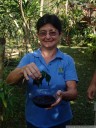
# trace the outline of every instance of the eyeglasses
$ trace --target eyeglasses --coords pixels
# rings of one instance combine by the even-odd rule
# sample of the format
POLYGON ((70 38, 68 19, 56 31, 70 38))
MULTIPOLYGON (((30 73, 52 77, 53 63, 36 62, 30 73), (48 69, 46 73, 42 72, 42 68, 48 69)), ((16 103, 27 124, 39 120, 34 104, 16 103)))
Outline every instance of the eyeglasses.
POLYGON ((37 34, 42 37, 43 37, 47 35, 48 34, 51 36, 55 36, 59 33, 55 31, 48 31, 50 32, 44 31, 42 31, 37 34))

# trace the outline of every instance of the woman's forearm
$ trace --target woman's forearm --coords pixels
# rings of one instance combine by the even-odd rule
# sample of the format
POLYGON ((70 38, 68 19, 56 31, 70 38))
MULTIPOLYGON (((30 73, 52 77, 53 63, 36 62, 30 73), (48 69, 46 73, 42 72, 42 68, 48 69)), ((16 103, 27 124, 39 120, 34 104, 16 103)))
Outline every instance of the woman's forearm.
POLYGON ((66 82, 67 90, 63 92, 62 97, 63 100, 70 100, 68 101, 75 100, 76 99, 78 94, 76 81, 68 81, 66 82))
POLYGON ((72 101, 70 100, 75 100, 77 98, 78 94, 77 89, 73 89, 75 90, 71 90, 63 92, 62 99, 65 100, 72 101))
POLYGON ((23 69, 21 68, 17 68, 11 72, 10 73, 6 79, 6 82, 11 85, 14 84, 18 83, 20 80, 24 78, 23 71, 23 69))

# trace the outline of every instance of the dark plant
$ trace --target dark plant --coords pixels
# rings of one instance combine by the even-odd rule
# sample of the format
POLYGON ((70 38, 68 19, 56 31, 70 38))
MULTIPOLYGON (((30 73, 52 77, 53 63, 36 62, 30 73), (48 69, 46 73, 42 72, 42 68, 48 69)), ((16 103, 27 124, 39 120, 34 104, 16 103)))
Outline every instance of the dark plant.
POLYGON ((44 71, 41 71, 42 77, 39 79, 33 81, 33 85, 34 84, 38 85, 38 88, 41 84, 42 86, 42 80, 45 78, 48 83, 48 87, 49 85, 49 84, 51 77, 49 74, 44 71))

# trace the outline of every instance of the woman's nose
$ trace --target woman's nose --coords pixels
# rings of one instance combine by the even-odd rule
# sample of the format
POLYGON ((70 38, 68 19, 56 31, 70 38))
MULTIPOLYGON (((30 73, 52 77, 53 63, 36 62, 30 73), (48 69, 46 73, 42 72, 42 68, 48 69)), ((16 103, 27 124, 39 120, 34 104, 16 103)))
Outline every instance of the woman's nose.
POLYGON ((47 31, 46 36, 46 38, 50 38, 50 35, 47 31))

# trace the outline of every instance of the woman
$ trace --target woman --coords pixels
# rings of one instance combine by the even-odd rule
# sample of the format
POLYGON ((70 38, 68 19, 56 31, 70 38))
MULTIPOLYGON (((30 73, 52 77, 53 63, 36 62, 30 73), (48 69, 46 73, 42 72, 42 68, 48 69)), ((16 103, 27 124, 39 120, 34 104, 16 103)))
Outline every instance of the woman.
POLYGON ((16 69, 11 72, 8 76, 6 81, 10 84, 18 83, 21 80, 25 78, 27 81, 27 89, 25 116, 26 115, 27 128, 63 128, 69 123, 72 118, 72 114, 69 101, 72 100, 76 99, 77 95, 77 92, 76 83, 78 80, 75 67, 74 62, 71 56, 68 55, 61 52, 57 47, 58 44, 60 40, 61 36, 62 29, 60 19, 55 15, 46 14, 38 19, 36 26, 37 30, 37 35, 41 45, 41 47, 37 50, 32 53, 29 53, 24 56, 21 60, 19 64, 16 69), (30 98, 30 93, 31 95, 32 91, 38 88, 37 86, 33 84, 33 81, 42 78, 42 71, 44 71, 48 73, 51 77, 50 83, 48 87, 46 81, 42 81, 42 86, 39 87, 42 88, 49 88, 49 86, 51 90, 57 90, 56 94, 58 98, 57 99, 55 103, 51 105, 52 106, 48 109, 38 107, 34 104, 30 98))

